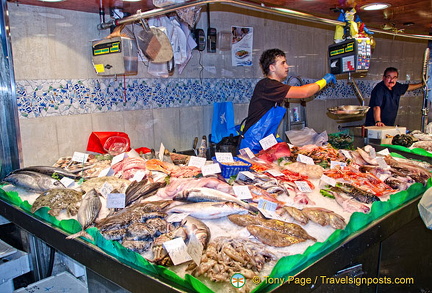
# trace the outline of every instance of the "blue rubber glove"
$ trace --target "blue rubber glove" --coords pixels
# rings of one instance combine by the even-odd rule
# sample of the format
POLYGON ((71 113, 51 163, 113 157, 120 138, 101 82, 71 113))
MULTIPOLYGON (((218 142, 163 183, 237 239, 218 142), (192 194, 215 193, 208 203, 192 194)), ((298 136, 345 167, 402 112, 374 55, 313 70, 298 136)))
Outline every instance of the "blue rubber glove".
POLYGON ((322 78, 326 80, 327 84, 332 83, 336 84, 337 83, 337 79, 336 78, 333 74, 328 73, 322 78))

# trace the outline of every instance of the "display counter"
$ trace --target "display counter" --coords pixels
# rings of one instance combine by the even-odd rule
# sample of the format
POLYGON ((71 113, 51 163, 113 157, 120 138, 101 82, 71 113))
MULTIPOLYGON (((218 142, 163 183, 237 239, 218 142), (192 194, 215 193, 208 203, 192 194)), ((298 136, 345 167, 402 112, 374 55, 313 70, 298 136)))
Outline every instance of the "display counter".
MULTIPOLYGON (((383 245, 388 240, 414 222, 418 232, 406 241, 407 249, 415 253, 408 258, 396 258, 397 263, 396 267, 402 267, 410 263, 421 264, 421 259, 431 259, 432 253, 429 248, 422 251, 422 247, 430 247, 432 243, 432 232, 425 227, 418 214, 417 204, 426 187, 416 184, 408 190, 394 194, 389 201, 375 204, 369 215, 354 213, 345 230, 337 230, 323 243, 317 243, 308 248, 304 254, 290 256, 279 260, 274 268, 270 279, 262 281, 255 292, 280 292, 290 290, 301 292, 308 292, 316 290, 329 293, 329 286, 340 292, 341 287, 345 290, 375 291, 383 286, 388 289, 389 285, 372 284, 358 286, 354 285, 328 284, 333 277, 344 278, 358 277, 371 278, 387 276, 391 273, 388 269, 384 271, 379 268, 385 261, 382 256, 390 255, 387 250, 392 245, 383 245), (287 266, 290 272, 286 274, 287 266)), ((136 260, 121 259, 106 252, 106 247, 100 248, 81 239, 69 240, 65 237, 70 235, 58 227, 36 217, 15 203, 8 200, 3 191, 0 203, 0 214, 23 229, 45 242, 50 246, 87 267, 89 277, 97 276, 107 280, 126 290, 133 292, 141 292, 145 289, 154 292, 198 291, 204 292, 209 290, 204 287, 200 290, 199 283, 170 276, 166 268, 159 267, 155 269, 161 273, 156 275, 147 274, 136 260)), ((416 282, 412 285, 398 285, 401 289, 430 290, 428 283, 422 283, 422 277, 413 273, 409 275, 402 275, 398 277, 412 277, 416 282)), ((432 264, 427 262, 426 267, 417 268, 424 272, 430 271, 432 264)))

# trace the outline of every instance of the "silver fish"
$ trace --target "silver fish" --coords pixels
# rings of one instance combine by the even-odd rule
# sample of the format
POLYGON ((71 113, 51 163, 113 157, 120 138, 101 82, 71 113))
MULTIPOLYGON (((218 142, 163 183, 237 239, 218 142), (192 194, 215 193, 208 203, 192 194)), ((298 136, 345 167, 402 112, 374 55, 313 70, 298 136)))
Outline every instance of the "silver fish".
POLYGON ((24 171, 31 171, 41 173, 46 175, 51 176, 54 174, 58 174, 62 177, 68 177, 74 179, 81 179, 82 177, 66 170, 62 168, 55 167, 49 166, 29 166, 19 169, 15 170, 10 174, 14 173, 18 173, 24 171))
POLYGON ((101 195, 94 189, 93 189, 85 194, 80 206, 78 210, 77 219, 79 223, 80 223, 82 227, 82 231, 81 231, 65 238, 69 239, 73 239, 82 236, 87 238, 93 241, 93 237, 84 231, 91 226, 98 216, 102 206, 102 203, 100 199, 101 195))
POLYGON ((194 202, 233 202, 238 204, 246 208, 249 208, 249 205, 236 197, 228 193, 223 192, 215 189, 203 187, 201 188, 197 188, 187 189, 173 197, 173 199, 176 200, 194 202))
POLYGON ((127 206, 136 201, 139 199, 143 199, 148 197, 156 193, 158 189, 163 187, 167 184, 164 182, 149 182, 145 179, 139 182, 133 181, 128 187, 125 192, 126 198, 126 206, 127 206))
POLYGON ((5 177, 3 181, 11 184, 17 187, 21 187, 30 191, 41 193, 41 192, 45 192, 51 189, 56 188, 66 188, 60 181, 49 176, 48 175, 32 171, 19 171, 21 172, 12 173, 5 177))
POLYGON ((206 248, 211 236, 209 227, 204 223, 198 219, 195 218, 190 216, 187 216, 183 221, 182 225, 183 224, 188 234, 189 235, 194 234, 198 240, 203 246, 204 250, 206 248))
POLYGON ((248 213, 248 210, 240 205, 232 202, 198 202, 200 203, 195 203, 180 205, 171 208, 167 210, 167 212, 176 213, 187 213, 191 216, 200 219, 215 219, 225 217, 232 214, 244 214, 248 213))

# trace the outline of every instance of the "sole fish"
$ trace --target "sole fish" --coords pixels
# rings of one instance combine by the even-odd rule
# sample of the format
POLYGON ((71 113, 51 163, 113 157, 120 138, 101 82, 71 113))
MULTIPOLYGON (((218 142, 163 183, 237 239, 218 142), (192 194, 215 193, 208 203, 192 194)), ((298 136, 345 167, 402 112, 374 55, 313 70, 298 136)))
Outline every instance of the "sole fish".
POLYGON ((267 245, 278 247, 285 247, 289 246, 293 244, 300 243, 306 241, 305 239, 289 235, 267 228, 257 225, 250 225, 246 227, 250 234, 257 238, 258 240, 267 245))
POLYGON ((88 234, 85 230, 92 225, 98 216, 102 206, 102 203, 100 199, 101 195, 94 189, 85 194, 80 206, 78 210, 77 219, 79 223, 80 223, 82 227, 82 231, 81 231, 65 238, 69 239, 73 239, 81 236, 89 239, 93 241, 94 240, 92 236, 88 234))

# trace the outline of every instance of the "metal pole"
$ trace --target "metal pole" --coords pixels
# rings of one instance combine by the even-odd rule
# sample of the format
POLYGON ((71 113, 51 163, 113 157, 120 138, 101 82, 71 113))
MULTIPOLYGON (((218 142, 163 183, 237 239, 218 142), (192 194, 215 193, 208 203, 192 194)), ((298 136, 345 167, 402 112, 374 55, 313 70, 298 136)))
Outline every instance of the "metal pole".
POLYGON ((18 112, 16 97, 16 89, 11 45, 9 31, 9 24, 7 10, 7 4, 6 0, 1 0, 0 13, 0 179, 4 178, 9 172, 20 167, 21 149, 21 144, 19 127, 18 112))

